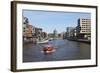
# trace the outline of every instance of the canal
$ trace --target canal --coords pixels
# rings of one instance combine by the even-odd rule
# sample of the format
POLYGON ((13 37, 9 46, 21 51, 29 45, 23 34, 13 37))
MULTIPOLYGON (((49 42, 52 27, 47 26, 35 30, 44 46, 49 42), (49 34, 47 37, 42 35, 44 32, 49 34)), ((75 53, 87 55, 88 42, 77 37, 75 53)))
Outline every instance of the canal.
POLYGON ((57 40, 53 40, 48 42, 48 43, 53 45, 55 50, 53 53, 49 54, 45 54, 42 52, 43 48, 44 47, 42 46, 46 44, 36 44, 31 43, 25 44, 23 46, 23 62, 32 62, 47 61, 54 61, 69 60, 77 60, 86 59, 90 59, 91 57, 91 45, 86 43, 79 42, 66 40, 58 39, 57 40))

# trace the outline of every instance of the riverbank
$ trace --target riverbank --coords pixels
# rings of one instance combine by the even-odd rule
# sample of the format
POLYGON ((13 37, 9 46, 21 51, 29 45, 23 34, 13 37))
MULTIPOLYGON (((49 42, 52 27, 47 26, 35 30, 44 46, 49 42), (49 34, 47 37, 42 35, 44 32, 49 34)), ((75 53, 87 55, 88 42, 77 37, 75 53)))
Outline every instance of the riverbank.
POLYGON ((90 44, 92 42, 89 40, 85 39, 81 39, 71 38, 67 38, 68 40, 73 41, 81 42, 90 44))

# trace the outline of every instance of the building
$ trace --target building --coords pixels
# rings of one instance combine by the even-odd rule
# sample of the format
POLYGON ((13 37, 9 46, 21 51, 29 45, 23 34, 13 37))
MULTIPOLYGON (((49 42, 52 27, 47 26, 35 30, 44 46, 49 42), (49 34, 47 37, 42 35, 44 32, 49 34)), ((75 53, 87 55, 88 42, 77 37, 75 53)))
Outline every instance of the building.
POLYGON ((35 35, 38 41, 42 40, 42 28, 35 28, 35 35))
POLYGON ((76 29, 77 28, 73 28, 70 32, 71 37, 75 37, 74 38, 77 36, 76 29))
POLYGON ((43 39, 47 39, 48 37, 48 36, 46 32, 43 32, 42 31, 41 36, 43 39))
POLYGON ((37 27, 32 26, 32 31, 33 39, 35 36, 35 28, 37 27))
POLYGON ((26 36, 27 29, 27 25, 29 25, 29 23, 28 18, 23 16, 23 41, 26 41, 27 39, 27 34, 26 36))
POLYGON ((58 36, 56 28, 53 32, 53 37, 55 40, 58 36))
POLYGON ((24 40, 28 41, 32 41, 33 37, 33 26, 31 25, 26 25, 26 27, 24 29, 23 34, 24 40))
POLYGON ((60 39, 64 39, 65 37, 65 32, 62 32, 58 34, 58 38, 60 39))
POLYGON ((39 41, 40 41, 47 38, 48 36, 46 32, 42 32, 42 28, 38 28, 33 26, 32 24, 31 26, 27 17, 23 17, 23 41, 25 42, 29 41, 27 42, 34 41, 32 42, 39 41))
POLYGON ((91 20, 89 19, 81 18, 79 19, 78 20, 78 24, 76 28, 77 36, 78 38, 83 39, 90 39, 91 37, 91 20))
POLYGON ((25 42, 34 40, 33 39, 33 35, 35 34, 35 29, 34 31, 35 26, 34 28, 33 26, 29 24, 29 21, 27 17, 23 17, 23 41, 25 42))
POLYGON ((73 37, 74 33, 74 31, 75 27, 67 27, 66 32, 66 37, 68 38, 73 37))
POLYGON ((48 39, 53 38, 54 38, 54 34, 52 33, 48 33, 48 39))
POLYGON ((34 26, 30 25, 25 26, 27 27, 26 32, 27 37, 32 38, 33 36, 33 27, 34 26))

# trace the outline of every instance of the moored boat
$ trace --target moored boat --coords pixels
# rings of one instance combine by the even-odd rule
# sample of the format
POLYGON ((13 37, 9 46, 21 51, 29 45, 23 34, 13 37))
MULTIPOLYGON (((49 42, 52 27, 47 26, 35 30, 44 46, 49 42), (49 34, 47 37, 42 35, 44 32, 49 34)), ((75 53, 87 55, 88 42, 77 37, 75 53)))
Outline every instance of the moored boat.
POLYGON ((48 43, 50 41, 46 40, 42 40, 44 41, 37 41, 38 44, 48 43))

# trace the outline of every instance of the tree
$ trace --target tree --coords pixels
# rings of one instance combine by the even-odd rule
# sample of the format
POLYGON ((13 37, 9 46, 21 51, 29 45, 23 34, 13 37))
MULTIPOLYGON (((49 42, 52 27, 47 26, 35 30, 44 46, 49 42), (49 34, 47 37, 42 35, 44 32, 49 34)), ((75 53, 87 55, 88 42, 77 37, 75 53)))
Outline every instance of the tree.
POLYGON ((29 24, 29 21, 27 17, 24 17, 23 22, 25 24, 29 24))

